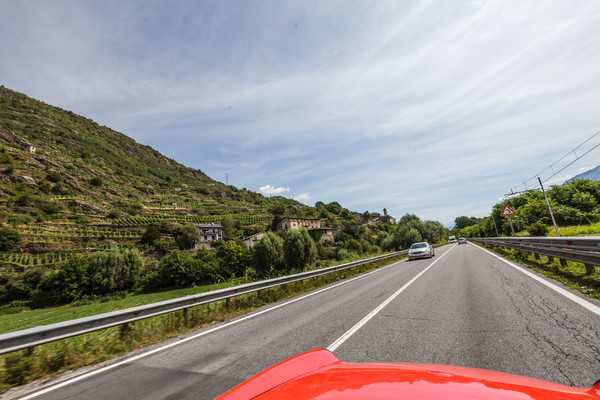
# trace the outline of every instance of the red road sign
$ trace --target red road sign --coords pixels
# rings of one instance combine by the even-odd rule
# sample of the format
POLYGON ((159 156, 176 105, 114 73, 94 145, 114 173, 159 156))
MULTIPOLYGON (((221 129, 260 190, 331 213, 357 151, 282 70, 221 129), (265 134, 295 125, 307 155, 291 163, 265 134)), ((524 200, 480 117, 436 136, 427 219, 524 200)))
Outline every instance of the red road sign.
POLYGON ((505 217, 506 216, 516 215, 516 212, 507 204, 505 204, 504 208, 501 214, 501 216, 505 217))

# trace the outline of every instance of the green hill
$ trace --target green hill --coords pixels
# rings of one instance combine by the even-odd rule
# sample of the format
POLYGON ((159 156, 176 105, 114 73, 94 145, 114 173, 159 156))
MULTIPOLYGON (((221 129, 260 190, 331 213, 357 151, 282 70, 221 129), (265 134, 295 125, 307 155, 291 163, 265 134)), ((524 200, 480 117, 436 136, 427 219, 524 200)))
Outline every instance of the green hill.
POLYGON ((4 269, 14 267, 28 267, 61 263, 69 252, 89 253, 115 245, 136 244, 147 225, 164 223, 177 224, 219 222, 227 215, 236 222, 239 235, 263 231, 272 221, 271 207, 285 199, 286 213, 302 215, 315 210, 290 199, 267 198, 258 193, 229 186, 211 179, 199 170, 189 168, 122 134, 86 118, 17 93, 2 86, 0 90, 0 224, 16 226, 23 237, 19 245, 0 254, 4 269))

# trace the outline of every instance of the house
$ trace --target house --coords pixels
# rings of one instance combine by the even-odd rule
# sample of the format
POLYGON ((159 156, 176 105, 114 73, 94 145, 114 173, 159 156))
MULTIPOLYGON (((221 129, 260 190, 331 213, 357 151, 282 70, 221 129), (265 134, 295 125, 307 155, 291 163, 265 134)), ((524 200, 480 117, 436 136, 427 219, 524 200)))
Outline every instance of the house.
POLYGON ((248 248, 254 247, 252 246, 262 239, 266 233, 264 232, 260 232, 243 239, 242 241, 245 243, 248 248))
POLYGON ((277 231, 287 231, 293 229, 300 229, 302 226, 309 230, 314 229, 320 229, 320 219, 316 218, 285 218, 279 222, 276 227, 277 231))
POLYGON ((200 242, 208 242, 216 240, 220 240, 223 238, 222 229, 222 225, 214 223, 208 224, 199 224, 193 225, 198 229, 200 237, 200 242))

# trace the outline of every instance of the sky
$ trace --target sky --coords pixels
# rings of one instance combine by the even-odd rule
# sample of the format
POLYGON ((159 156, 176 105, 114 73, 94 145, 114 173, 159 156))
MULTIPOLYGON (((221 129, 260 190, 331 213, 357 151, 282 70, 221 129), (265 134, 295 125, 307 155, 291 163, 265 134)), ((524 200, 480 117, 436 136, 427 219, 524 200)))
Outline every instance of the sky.
POLYGON ((305 204, 336 201, 352 211, 382 212, 384 207, 395 218, 410 213, 451 226, 458 215, 486 217, 506 193, 535 187, 539 173, 546 185, 558 184, 578 173, 599 165, 600 121, 600 1, 559 1, 501 0, 378 1, 200 0, 76 0, 0 0, 0 85, 45 102, 72 111, 125 134, 187 166, 199 169, 215 180, 262 193, 293 198, 305 204))

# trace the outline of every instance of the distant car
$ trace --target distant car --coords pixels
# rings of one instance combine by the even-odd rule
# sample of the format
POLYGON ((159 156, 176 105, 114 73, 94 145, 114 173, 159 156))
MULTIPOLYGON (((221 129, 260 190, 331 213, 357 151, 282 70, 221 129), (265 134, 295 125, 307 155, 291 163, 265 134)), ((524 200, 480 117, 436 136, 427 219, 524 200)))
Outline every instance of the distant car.
POLYGON ((411 245, 408 251, 408 259, 411 260, 421 258, 432 258, 435 254, 434 248, 427 242, 419 242, 411 245))
POLYGON ((524 399, 535 399, 556 400, 560 399, 583 400, 600 400, 600 381, 590 388, 577 388, 537 379, 511 374, 473 368, 428 364, 396 363, 358 363, 340 362, 330 351, 320 349, 303 353, 273 366, 237 386, 220 396, 215 400, 237 400, 248 399, 261 400, 284 399, 307 400, 324 399, 335 400, 358 399, 444 399, 448 400, 481 399, 505 400, 524 399))
POLYGON ((458 244, 466 244, 467 242, 467 241, 464 237, 460 237, 458 240, 458 244))

